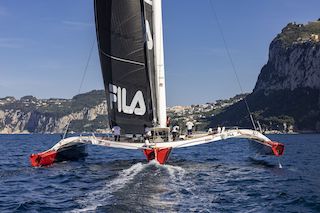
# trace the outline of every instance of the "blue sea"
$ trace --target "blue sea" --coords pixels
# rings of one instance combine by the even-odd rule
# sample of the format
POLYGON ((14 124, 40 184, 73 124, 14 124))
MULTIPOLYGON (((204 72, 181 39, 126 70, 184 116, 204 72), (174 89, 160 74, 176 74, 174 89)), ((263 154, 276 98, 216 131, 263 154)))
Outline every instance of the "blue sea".
POLYGON ((147 163, 142 152, 98 147, 88 145, 88 156, 85 160, 74 162, 65 162, 44 168, 32 168, 29 163, 29 154, 43 151, 51 147, 60 139, 60 135, 38 135, 0 135, 0 212, 242 212, 320 212, 320 135, 269 135, 273 140, 283 142, 286 146, 285 155, 280 158, 256 155, 249 147, 248 140, 229 140, 188 148, 173 150, 167 165, 162 166, 154 162, 147 163))

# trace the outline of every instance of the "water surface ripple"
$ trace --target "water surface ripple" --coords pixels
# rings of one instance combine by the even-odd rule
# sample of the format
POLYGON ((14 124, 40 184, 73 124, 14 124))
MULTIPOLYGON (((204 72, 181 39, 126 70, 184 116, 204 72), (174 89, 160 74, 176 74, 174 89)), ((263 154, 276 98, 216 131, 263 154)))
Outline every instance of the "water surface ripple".
POLYGON ((282 169, 280 169, 276 158, 257 156, 249 149, 249 143, 244 140, 230 140, 189 148, 173 150, 167 165, 162 166, 154 162, 146 163, 142 152, 89 146, 88 151, 89 155, 86 160, 75 162, 65 162, 46 168, 31 168, 27 157, 32 153, 48 149, 59 140, 60 135, 0 135, 0 212, 242 212, 320 212, 320 135, 270 135, 272 139, 285 143, 286 147, 285 156, 281 158, 282 169))

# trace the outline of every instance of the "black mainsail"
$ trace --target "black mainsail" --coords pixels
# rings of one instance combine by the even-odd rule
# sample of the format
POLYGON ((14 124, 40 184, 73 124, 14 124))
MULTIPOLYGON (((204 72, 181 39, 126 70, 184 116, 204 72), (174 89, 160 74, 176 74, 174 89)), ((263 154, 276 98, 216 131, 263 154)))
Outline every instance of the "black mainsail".
POLYGON ((109 119, 111 126, 118 125, 127 133, 143 133, 144 129, 144 125, 152 126, 156 119, 156 111, 154 81, 155 76, 154 72, 152 30, 152 6, 143 0, 95 0, 95 12, 97 36, 101 66, 107 98, 109 119))

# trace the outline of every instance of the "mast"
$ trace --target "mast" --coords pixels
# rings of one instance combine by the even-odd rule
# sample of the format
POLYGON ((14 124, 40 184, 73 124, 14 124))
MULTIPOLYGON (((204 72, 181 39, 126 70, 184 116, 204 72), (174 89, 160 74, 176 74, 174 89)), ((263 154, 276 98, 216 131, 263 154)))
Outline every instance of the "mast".
POLYGON ((163 37, 162 11, 162 0, 153 0, 153 13, 154 45, 154 57, 155 65, 156 85, 157 107, 158 119, 159 127, 166 127, 166 121, 167 117, 166 112, 166 98, 165 83, 164 60, 163 37))

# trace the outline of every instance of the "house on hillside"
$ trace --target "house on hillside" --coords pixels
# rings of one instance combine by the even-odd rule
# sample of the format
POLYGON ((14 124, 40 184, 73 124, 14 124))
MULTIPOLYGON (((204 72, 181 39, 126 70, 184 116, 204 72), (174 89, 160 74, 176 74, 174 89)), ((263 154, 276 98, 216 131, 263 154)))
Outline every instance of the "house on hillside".
POLYGON ((319 35, 317 34, 311 34, 311 39, 314 41, 319 42, 319 35))

